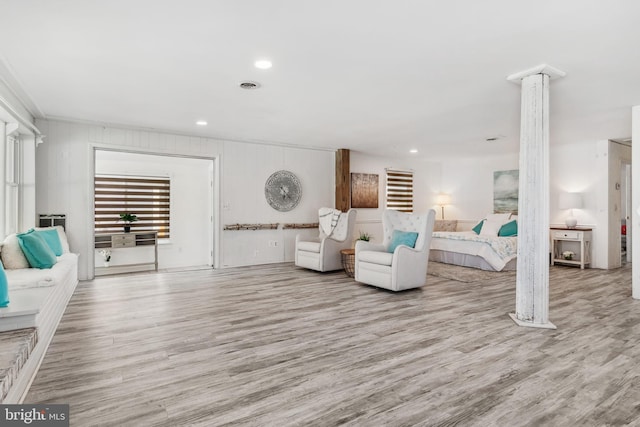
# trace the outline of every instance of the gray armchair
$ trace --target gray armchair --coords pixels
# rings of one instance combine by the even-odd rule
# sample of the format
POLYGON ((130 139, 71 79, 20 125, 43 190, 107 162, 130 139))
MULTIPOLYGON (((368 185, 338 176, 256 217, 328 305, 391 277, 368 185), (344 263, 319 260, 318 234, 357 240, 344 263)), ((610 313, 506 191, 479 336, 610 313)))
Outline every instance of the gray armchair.
POLYGON ((425 214, 410 214, 392 210, 385 210, 383 214, 383 244, 377 244, 357 240, 355 250, 355 281, 395 291, 403 290, 423 286, 426 281, 430 244, 435 220, 435 212, 432 208, 425 214), (408 232, 411 237, 415 238, 414 248, 403 244, 398 245, 392 252, 388 251, 392 243, 398 243, 398 236, 408 235, 401 232, 408 232), (393 235, 396 230, 400 232, 393 235), (417 237, 413 233, 417 233, 417 237))
POLYGON ((298 266, 322 272, 342 269, 341 255, 340 250, 351 248, 353 231, 355 226, 355 222, 357 211, 351 209, 347 212, 341 213, 333 230, 329 236, 324 232, 322 227, 319 227, 319 238, 308 238, 302 237, 299 233, 296 237, 295 248, 295 265, 298 266))

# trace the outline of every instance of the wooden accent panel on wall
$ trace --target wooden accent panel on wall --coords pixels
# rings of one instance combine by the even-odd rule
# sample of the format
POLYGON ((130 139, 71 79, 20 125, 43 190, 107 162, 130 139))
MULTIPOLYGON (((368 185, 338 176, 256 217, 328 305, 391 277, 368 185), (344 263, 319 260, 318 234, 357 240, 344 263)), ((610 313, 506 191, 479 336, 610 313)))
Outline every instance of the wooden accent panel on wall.
POLYGON ((335 208, 344 212, 350 208, 350 150, 346 149, 340 149, 336 151, 335 157, 336 161, 335 170, 336 177, 335 178, 335 208))

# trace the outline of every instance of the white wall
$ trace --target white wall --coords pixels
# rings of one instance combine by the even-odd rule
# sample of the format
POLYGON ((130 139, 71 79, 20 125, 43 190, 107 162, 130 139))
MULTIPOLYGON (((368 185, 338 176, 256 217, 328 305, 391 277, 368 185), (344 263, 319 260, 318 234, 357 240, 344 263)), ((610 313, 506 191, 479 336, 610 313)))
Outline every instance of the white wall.
POLYGON ((82 280, 92 277, 94 260, 92 207, 93 147, 148 153, 172 154, 219 159, 220 178, 218 195, 213 205, 220 208, 216 213, 215 237, 220 241, 214 252, 220 266, 236 266, 293 260, 293 244, 297 230, 241 231, 222 231, 223 224, 286 222, 317 222, 317 208, 324 206, 334 206, 334 152, 327 151, 224 141, 209 138, 193 137, 149 131, 111 127, 93 124, 38 120, 37 125, 48 138, 36 151, 36 208, 38 213, 59 213, 67 215, 69 241, 73 251, 80 253, 79 275, 82 280), (270 174, 281 169, 290 170, 298 176, 303 186, 303 195, 299 206, 291 212, 281 213, 269 208, 264 196, 264 183, 270 174), (275 247, 268 245, 274 241, 278 243, 275 247))
MULTIPOLYGON (((335 179, 334 167, 335 159, 335 152, 243 143, 225 143, 223 168, 224 186, 222 209, 223 224, 253 223, 314 223, 318 221, 318 207, 334 207, 335 179), (279 170, 287 170, 293 172, 301 182, 302 196, 298 206, 288 212, 279 212, 269 206, 265 198, 264 185, 269 176, 279 170)), ((306 230, 282 229, 276 230, 238 231, 223 231, 223 266, 237 266, 289 261, 294 261, 295 235, 300 233, 306 236, 318 236, 318 229, 306 230)))
MULTIPOLYGON (((213 205, 210 188, 209 170, 213 162, 211 160, 96 150, 95 174, 109 174, 169 177, 171 181, 171 192, 172 196, 170 205, 171 229, 170 239, 161 241, 158 251, 159 268, 170 268, 209 265, 210 238, 213 234, 210 221, 213 205)), ((150 261, 149 254, 145 254, 146 258, 136 258, 142 251, 135 249, 125 249, 121 250, 112 250, 112 265, 150 261)), ((95 261, 98 266, 102 263, 102 257, 96 250, 95 261)))
POLYGON ((379 204, 377 209, 371 208, 359 208, 356 221, 355 239, 360 231, 367 232, 372 236, 372 241, 380 242, 383 234, 381 220, 383 211, 385 207, 386 168, 393 168, 414 170, 414 212, 425 212, 430 209, 435 208, 434 204, 435 196, 439 191, 441 175, 441 163, 415 159, 395 159, 373 156, 361 152, 351 151, 350 156, 350 173, 366 173, 379 175, 379 204))
MULTIPOLYGON (((466 221, 476 221, 483 218, 488 213, 493 212, 493 175, 495 171, 513 170, 518 168, 518 153, 499 156, 468 158, 452 158, 442 159, 442 177, 441 192, 451 194, 451 205, 445 207, 445 219, 456 219, 466 221)), ((442 218, 438 214, 438 219, 442 218)))

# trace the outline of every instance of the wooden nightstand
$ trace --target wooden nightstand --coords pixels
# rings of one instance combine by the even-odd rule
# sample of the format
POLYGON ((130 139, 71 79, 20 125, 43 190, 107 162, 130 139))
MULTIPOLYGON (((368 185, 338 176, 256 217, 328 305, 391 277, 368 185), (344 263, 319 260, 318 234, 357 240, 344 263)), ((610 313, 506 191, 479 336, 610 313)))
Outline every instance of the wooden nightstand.
POLYGON ((578 266, 582 269, 591 262, 591 252, 592 228, 572 228, 550 227, 551 251, 551 265, 562 264, 578 266), (566 251, 573 251, 575 256, 571 259, 565 259, 562 254, 566 251))

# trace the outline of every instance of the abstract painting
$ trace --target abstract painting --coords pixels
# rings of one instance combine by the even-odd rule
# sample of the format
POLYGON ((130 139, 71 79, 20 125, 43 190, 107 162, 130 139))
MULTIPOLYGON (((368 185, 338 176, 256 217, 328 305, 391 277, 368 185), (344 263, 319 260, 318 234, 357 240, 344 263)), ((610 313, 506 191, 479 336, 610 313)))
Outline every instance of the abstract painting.
POLYGON ((377 174, 351 173, 351 208, 378 208, 378 187, 379 177, 377 174))
POLYGON ((509 213, 518 214, 518 209, 519 176, 519 170, 510 170, 506 171, 494 171, 494 213, 509 213))

